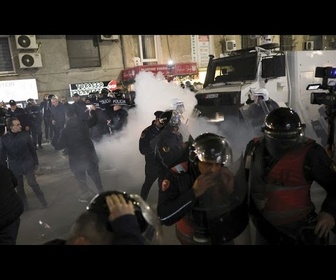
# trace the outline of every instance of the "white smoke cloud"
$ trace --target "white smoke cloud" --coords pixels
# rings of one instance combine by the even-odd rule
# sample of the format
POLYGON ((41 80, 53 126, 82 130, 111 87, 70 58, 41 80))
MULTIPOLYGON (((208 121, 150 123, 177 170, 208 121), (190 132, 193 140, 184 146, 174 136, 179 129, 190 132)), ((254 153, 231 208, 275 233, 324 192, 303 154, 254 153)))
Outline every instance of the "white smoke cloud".
POLYGON ((185 111, 183 115, 189 132, 194 138, 204 132, 211 132, 218 133, 218 128, 214 125, 210 125, 204 118, 193 118, 192 114, 194 107, 197 103, 194 92, 187 89, 182 89, 180 85, 172 82, 169 84, 159 72, 156 76, 151 72, 140 72, 136 77, 135 85, 136 95, 135 99, 136 107, 129 109, 129 113, 127 126, 118 134, 106 138, 100 143, 96 145, 97 152, 101 160, 100 165, 100 171, 104 177, 108 176, 112 180, 104 184, 106 189, 115 189, 124 190, 129 192, 140 193, 140 189, 144 180, 144 172, 145 160, 143 155, 139 151, 139 140, 142 130, 149 126, 155 117, 154 112, 158 110, 164 111, 172 108, 172 100, 177 98, 184 102, 185 111))

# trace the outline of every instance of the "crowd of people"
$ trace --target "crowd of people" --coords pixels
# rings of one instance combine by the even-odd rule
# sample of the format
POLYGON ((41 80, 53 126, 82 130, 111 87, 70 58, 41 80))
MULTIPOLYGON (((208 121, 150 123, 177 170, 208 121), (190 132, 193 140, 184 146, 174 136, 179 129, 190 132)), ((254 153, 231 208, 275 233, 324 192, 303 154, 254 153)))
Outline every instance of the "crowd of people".
POLYGON ((56 151, 63 150, 68 158, 70 168, 79 185, 79 201, 89 203, 86 210, 78 216, 69 232, 68 239, 55 239, 45 244, 52 245, 58 244, 75 245, 140 245, 151 244, 154 234, 157 238, 161 233, 160 225, 175 226, 177 238, 181 245, 266 245, 327 245, 330 233, 335 231, 336 203, 335 183, 336 179, 336 164, 326 149, 305 135, 305 127, 297 113, 290 108, 281 107, 268 98, 268 92, 256 90, 252 109, 262 111, 263 119, 259 133, 253 133, 242 156, 235 160, 229 139, 218 133, 203 132, 193 138, 184 125, 181 107, 154 112, 154 120, 144 128, 139 136, 139 153, 144 156, 145 168, 144 180, 138 194, 129 194, 118 191, 108 191, 104 189, 99 169, 99 159, 94 145, 101 140, 104 134, 115 135, 127 125, 128 110, 113 98, 121 98, 118 91, 112 99, 107 89, 103 89, 100 94, 92 93, 84 101, 77 93, 73 97, 73 103, 69 104, 64 96, 45 95, 39 106, 31 99, 25 109, 16 106, 16 102, 12 99, 6 117, 5 128, 0 141, 1 177, 3 182, 0 191, 3 202, 0 206, 0 244, 15 244, 20 224, 20 214, 30 209, 24 189, 24 175, 43 208, 49 207, 47 201, 36 179, 35 172, 39 164, 36 150, 42 147, 42 124, 44 123, 44 138, 49 141, 56 151), (313 202, 311 187, 313 182, 318 183, 327 193, 320 210, 313 202), (146 203, 150 190, 157 181, 157 206, 155 211, 146 203), (87 175, 94 183, 98 192, 92 192, 87 183, 87 175), (257 230, 254 237, 251 233, 252 225, 257 230))

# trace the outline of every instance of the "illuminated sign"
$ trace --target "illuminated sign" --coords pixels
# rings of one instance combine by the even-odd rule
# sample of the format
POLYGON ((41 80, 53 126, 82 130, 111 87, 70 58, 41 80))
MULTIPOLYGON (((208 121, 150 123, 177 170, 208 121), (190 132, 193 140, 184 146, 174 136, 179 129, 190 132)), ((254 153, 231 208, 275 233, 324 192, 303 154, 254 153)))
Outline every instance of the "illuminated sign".
POLYGON ((30 98, 32 98, 36 100, 38 99, 38 92, 37 88, 36 79, 19 79, 17 80, 12 80, 0 81, 0 101, 8 102, 12 99, 16 101, 25 101, 30 98))
POLYGON ((82 96, 88 95, 93 92, 100 92, 102 88, 107 87, 110 81, 100 81, 96 82, 88 82, 72 84, 69 84, 70 94, 71 97, 76 93, 82 96))

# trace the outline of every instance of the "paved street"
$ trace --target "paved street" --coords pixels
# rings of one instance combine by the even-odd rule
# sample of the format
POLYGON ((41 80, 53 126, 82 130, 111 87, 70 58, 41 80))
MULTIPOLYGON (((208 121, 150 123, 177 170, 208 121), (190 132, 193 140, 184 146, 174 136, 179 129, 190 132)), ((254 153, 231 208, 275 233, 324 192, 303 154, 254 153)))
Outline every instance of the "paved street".
MULTIPOLYGON (((43 148, 38 150, 38 154, 40 163, 40 167, 37 173, 37 179, 44 193, 49 204, 48 209, 43 209, 29 186, 25 182, 25 187, 28 199, 30 210, 24 213, 21 217, 21 224, 17 242, 18 245, 34 245, 41 244, 56 237, 62 238, 66 236, 72 224, 78 215, 84 210, 87 204, 79 202, 77 198, 78 187, 75 179, 69 168, 67 158, 60 153, 62 152, 56 152, 50 144, 44 143, 43 148)), ((118 183, 118 174, 114 174, 112 170, 101 170, 102 179, 106 190, 112 190, 118 183)), ((174 227, 163 227, 163 239, 162 244, 169 245, 179 244, 175 237, 174 227)), ((148 202, 155 207, 157 198, 157 190, 155 182, 149 195, 148 202)), ((139 190, 131 189, 124 189, 130 193, 139 193, 139 190)), ((89 178, 89 185, 95 192, 95 187, 89 178)))
MULTIPOLYGON (((79 202, 77 198, 78 187, 75 179, 69 168, 67 158, 60 153, 62 152, 56 152, 50 144, 44 143, 42 149, 37 150, 40 162, 40 168, 37 173, 37 179, 44 193, 49 204, 48 209, 43 209, 29 186, 25 182, 25 187, 27 194, 30 210, 22 214, 21 219, 21 224, 17 242, 18 245, 38 245, 56 237, 61 238, 65 238, 72 224, 78 215, 86 208, 87 204, 79 202)), ((107 170, 101 169, 102 180, 106 190, 118 189, 122 183, 121 174, 116 174, 111 168, 107 170)), ((169 227, 164 226, 162 244, 165 245, 180 245, 176 238, 173 226, 169 227)), ((313 199, 319 208, 324 195, 324 191, 314 185, 312 189, 313 199)), ((149 204, 155 208, 157 200, 157 190, 155 182, 151 190, 148 200, 149 204)), ((140 190, 125 186, 124 190, 130 193, 139 193, 140 190)), ((95 191, 94 185, 89 178, 89 186, 95 191)), ((334 235, 332 238, 332 244, 336 244, 334 235)))

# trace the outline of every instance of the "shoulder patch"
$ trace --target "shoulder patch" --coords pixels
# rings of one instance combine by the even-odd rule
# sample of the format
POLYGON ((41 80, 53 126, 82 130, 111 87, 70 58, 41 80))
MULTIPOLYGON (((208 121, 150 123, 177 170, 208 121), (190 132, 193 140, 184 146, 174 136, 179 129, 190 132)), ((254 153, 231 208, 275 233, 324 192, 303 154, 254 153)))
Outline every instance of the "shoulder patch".
POLYGON ((163 192, 167 190, 168 189, 170 185, 170 181, 166 179, 162 181, 161 189, 163 192))
POLYGON ((145 136, 145 132, 142 132, 140 138, 144 138, 145 136))

